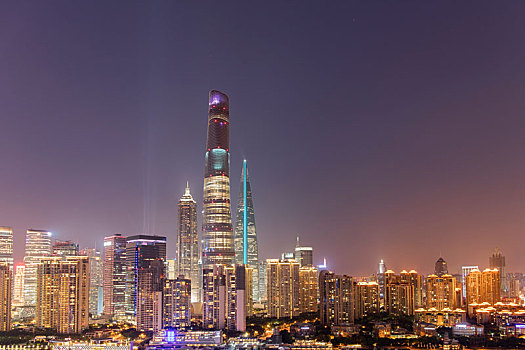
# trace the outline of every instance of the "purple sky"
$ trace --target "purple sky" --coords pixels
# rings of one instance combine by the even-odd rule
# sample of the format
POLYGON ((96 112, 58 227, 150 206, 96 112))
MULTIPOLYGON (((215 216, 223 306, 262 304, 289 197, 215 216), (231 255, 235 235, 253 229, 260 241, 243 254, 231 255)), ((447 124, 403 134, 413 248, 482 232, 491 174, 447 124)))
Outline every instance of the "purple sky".
POLYGON ((305 245, 313 245, 316 263, 326 256, 330 267, 341 273, 364 275, 374 272, 381 257, 393 269, 414 268, 427 274, 442 254, 453 273, 464 263, 485 266, 495 245, 506 255, 508 271, 525 271, 522 240, 525 230, 525 2, 435 1, 369 2, 360 1, 212 2, 25 1, 0 3, 0 224, 15 227, 15 259, 23 258, 24 233, 27 227, 53 230, 57 239, 72 239, 84 246, 102 246, 103 236, 119 232, 125 234, 154 233, 168 236, 169 256, 175 253, 176 205, 188 180, 201 212, 208 90, 218 89, 230 95, 232 203, 237 203, 242 158, 247 157, 254 194, 260 257, 273 258, 293 247, 297 233, 305 245))

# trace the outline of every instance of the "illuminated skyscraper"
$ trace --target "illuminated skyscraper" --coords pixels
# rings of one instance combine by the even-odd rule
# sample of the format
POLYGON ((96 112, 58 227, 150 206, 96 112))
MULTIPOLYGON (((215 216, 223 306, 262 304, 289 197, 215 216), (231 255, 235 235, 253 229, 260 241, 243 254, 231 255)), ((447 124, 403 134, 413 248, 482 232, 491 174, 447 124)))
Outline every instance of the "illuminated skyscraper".
POLYGON ((104 238, 104 248, 105 254, 104 258, 103 271, 104 276, 103 285, 103 313, 108 316, 112 317, 117 320, 125 320, 126 274, 126 237, 118 234, 104 238))
POLYGON ((62 241, 56 240, 53 246, 52 251, 52 255, 57 256, 78 256, 79 254, 79 247, 77 243, 70 241, 62 241))
POLYGON ((37 286, 36 326, 55 329, 59 333, 79 333, 89 326, 89 262, 88 257, 49 257, 42 259, 38 265, 37 286))
POLYGON ((422 304, 423 295, 422 297, 422 276, 417 274, 415 270, 408 272, 405 270, 401 271, 400 275, 395 275, 392 270, 385 271, 385 298, 384 303, 385 311, 391 314, 398 314, 413 315, 416 308, 424 306, 422 304))
POLYGON ((466 294, 467 276, 474 270, 479 270, 479 267, 477 266, 472 265, 470 266, 462 266, 462 271, 461 269, 462 275, 462 280, 461 278, 462 286, 462 290, 463 296, 464 296, 468 295, 466 294))
POLYGON ((93 248, 86 248, 81 251, 80 255, 88 257, 89 261, 89 273, 90 277, 89 298, 89 310, 90 314, 94 316, 99 315, 103 312, 103 282, 104 278, 103 273, 103 262, 101 257, 100 252, 93 248))
POLYGON ((498 269, 500 272, 500 284, 501 296, 506 295, 507 289, 505 277, 506 277, 505 270, 505 256, 503 256, 501 252, 496 248, 495 249, 493 253, 489 258, 489 268, 492 269, 498 269))
POLYGON ((299 305, 300 313, 310 313, 317 312, 318 308, 318 293, 319 289, 318 278, 318 271, 316 267, 312 266, 303 266, 299 268, 299 305))
POLYGON ((434 275, 428 275, 425 280, 426 286, 426 305, 427 309, 434 308, 440 311, 446 308, 451 309, 455 309, 460 301, 457 300, 456 287, 456 280, 451 274, 444 274, 440 276, 434 275))
POLYGON ((353 301, 353 283, 351 277, 344 275, 336 275, 332 272, 324 270, 319 273, 320 316, 320 320, 321 324, 327 326, 348 324, 354 322, 353 301))
POLYGON ((178 265, 178 272, 175 277, 183 276, 191 281, 192 292, 191 293, 191 298, 193 302, 200 302, 200 276, 198 263, 200 258, 199 253, 199 245, 197 227, 197 214, 196 203, 190 192, 189 186, 187 183, 185 193, 178 202, 178 223, 177 250, 176 261, 178 265))
POLYGON ((312 247, 302 246, 299 244, 299 237, 297 237, 297 241, 296 246, 294 252, 294 257, 297 262, 299 262, 300 266, 313 266, 313 249, 312 247))
POLYGON ((466 290, 467 308, 472 304, 478 304, 486 302, 493 305, 501 300, 500 287, 500 273, 498 269, 486 269, 482 272, 477 269, 473 269, 468 275, 466 279, 466 290))
POLYGON ((380 309, 379 286, 377 282, 357 282, 354 287, 354 300, 355 318, 360 319, 366 316, 378 313, 380 309))
POLYGON ((258 261, 258 248, 253 200, 251 185, 249 180, 246 160, 244 160, 241 176, 241 181, 235 226, 235 238, 234 242, 236 255, 235 256, 236 264, 244 264, 253 270, 253 301, 260 301, 260 297, 258 261))
POLYGON ((126 249, 126 318, 131 322, 135 322, 138 330, 153 331, 161 327, 162 321, 162 315, 159 311, 162 303, 161 296, 163 288, 162 279, 166 277, 165 265, 166 261, 166 237, 146 235, 136 235, 127 238, 126 249))
POLYGON ((300 311, 299 304, 299 270, 300 264, 294 260, 279 261, 278 259, 267 259, 267 291, 268 317, 284 318, 283 317, 291 318, 299 315, 300 311))
POLYGON ((24 261, 26 266, 25 270, 24 293, 24 301, 26 306, 36 306, 37 281, 37 273, 38 265, 42 259, 50 256, 51 252, 51 231, 29 229, 26 231, 25 254, 24 261))
POLYGON ((25 270, 25 266, 22 262, 22 264, 17 264, 14 269, 14 278, 13 297, 13 301, 12 303, 14 307, 24 306, 24 284, 25 270))
POLYGON ((5 262, 12 268, 13 264, 13 231, 11 227, 4 226, 0 226, 0 263, 5 262))
POLYGON ((233 264, 235 256, 231 214, 229 170, 229 101, 227 95, 217 90, 211 90, 209 96, 209 107, 207 141, 205 160, 205 170, 203 196, 203 239, 204 243, 203 250, 203 267, 212 269, 214 264, 233 264))
POLYGON ((0 262, 0 324, 0 331, 6 331, 10 330, 11 326, 11 317, 12 285, 12 270, 8 262, 0 262))
POLYGON ((163 296, 163 327, 171 327, 179 329, 182 328, 189 328, 191 325, 191 279, 177 278, 175 279, 168 279, 164 281, 163 296))

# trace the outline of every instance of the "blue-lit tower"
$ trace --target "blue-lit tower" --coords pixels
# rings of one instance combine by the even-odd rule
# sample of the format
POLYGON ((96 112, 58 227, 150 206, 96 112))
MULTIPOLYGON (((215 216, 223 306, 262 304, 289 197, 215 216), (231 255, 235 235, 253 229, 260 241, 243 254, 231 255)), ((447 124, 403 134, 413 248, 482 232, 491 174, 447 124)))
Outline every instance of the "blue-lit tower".
POLYGON ((229 168, 229 100, 227 95, 217 90, 211 90, 209 96, 207 143, 205 159, 205 169, 203 199, 203 268, 211 268, 215 264, 232 264, 235 257, 231 214, 229 168))
POLYGON ((241 181, 235 226, 235 242, 236 264, 243 264, 253 269, 253 300, 260 301, 260 297, 258 257, 258 248, 253 200, 251 187, 248 175, 247 163, 244 159, 241 175, 241 181))

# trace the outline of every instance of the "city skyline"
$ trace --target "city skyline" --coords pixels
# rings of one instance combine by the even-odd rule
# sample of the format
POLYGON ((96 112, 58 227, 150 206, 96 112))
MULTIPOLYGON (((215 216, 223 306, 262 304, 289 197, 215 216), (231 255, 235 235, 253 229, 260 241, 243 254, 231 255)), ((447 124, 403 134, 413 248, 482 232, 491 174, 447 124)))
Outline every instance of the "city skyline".
MULTIPOLYGON (((260 259, 277 258, 282 251, 293 251, 296 236, 315 249, 315 265, 327 257, 329 268, 339 274, 364 275, 373 272, 381 258, 394 271, 414 268, 421 273, 431 273, 440 255, 447 261, 451 274, 465 265, 488 266, 489 253, 497 246, 506 257, 506 272, 523 271, 525 267, 517 241, 523 233, 525 152, 522 141, 523 67, 519 65, 524 55, 519 24, 520 3, 497 8, 499 18, 494 19, 495 8, 483 4, 474 11, 466 4, 447 5, 411 3, 411 12, 400 6, 349 3, 320 7, 307 2, 299 19, 294 17, 296 7, 284 3, 277 14, 272 6, 250 9, 244 5, 205 9, 193 4, 137 4, 137 9, 113 9, 100 4, 80 4, 75 8, 36 3, 31 9, 15 4, 5 5, 5 29, 0 35, 0 57, 7 62, 0 94, 6 102, 0 108, 0 113, 7 117, 2 141, 3 195, 0 204, 0 225, 14 228, 15 263, 22 262, 25 231, 31 228, 53 231, 53 239, 73 241, 103 251, 103 238, 119 232, 126 236, 145 234, 167 236, 168 258, 175 256, 177 202, 188 179, 200 214, 202 207, 202 165, 207 91, 216 88, 231 96, 231 174, 240 174, 243 158, 249 159, 256 185, 257 225, 260 259), (325 29, 313 25, 319 17, 332 19, 325 29), (58 15, 76 19, 66 27, 57 20, 58 15), (275 28, 265 26, 266 16, 274 16, 275 28), (101 25, 90 32, 93 18, 101 25), (137 13, 150 13, 151 18, 141 18, 137 13), (229 19, 218 23, 210 19, 222 17, 229 19), (274 254, 275 244, 283 249, 274 254)), ((229 198, 239 198, 236 180, 229 198)))

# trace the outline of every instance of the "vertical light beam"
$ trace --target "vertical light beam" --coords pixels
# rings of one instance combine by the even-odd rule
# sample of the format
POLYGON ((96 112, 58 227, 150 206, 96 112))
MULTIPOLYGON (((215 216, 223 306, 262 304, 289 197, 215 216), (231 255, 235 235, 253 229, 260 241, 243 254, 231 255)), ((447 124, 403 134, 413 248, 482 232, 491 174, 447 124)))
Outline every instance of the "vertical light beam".
POLYGON ((243 253, 243 261, 245 265, 246 265, 248 261, 247 254, 248 243, 247 240, 247 190, 246 186, 247 186, 246 160, 244 160, 243 165, 243 197, 244 201, 243 218, 243 248, 244 246, 243 253))

